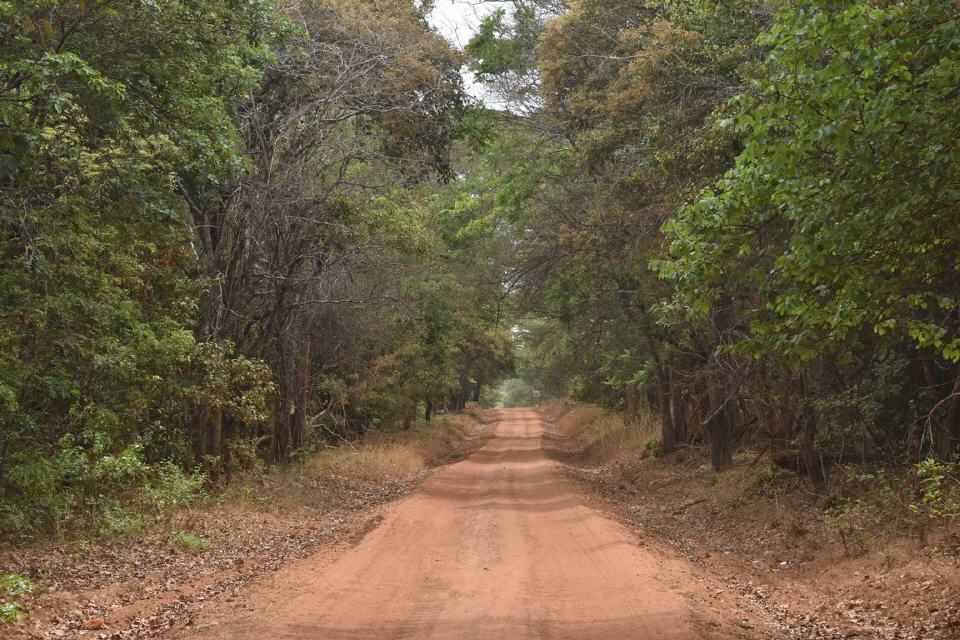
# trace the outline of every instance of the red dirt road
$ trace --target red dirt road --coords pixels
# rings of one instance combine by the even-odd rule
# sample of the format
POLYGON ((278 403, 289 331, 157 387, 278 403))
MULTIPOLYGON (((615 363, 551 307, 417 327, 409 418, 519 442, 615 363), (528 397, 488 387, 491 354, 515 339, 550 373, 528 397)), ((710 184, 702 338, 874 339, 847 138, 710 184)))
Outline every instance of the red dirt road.
POLYGON ((240 619, 202 624, 185 638, 325 640, 396 640, 407 639, 508 640, 568 638, 582 640, 686 640, 729 636, 705 632, 704 614, 694 616, 692 603, 703 595, 685 562, 655 555, 622 526, 588 506, 579 490, 545 454, 541 443, 546 423, 534 410, 504 410, 489 443, 468 458, 432 476, 417 492, 395 504, 378 527, 340 557, 297 569, 294 577, 271 587, 270 602, 246 596, 260 608, 270 608, 253 623, 240 619))

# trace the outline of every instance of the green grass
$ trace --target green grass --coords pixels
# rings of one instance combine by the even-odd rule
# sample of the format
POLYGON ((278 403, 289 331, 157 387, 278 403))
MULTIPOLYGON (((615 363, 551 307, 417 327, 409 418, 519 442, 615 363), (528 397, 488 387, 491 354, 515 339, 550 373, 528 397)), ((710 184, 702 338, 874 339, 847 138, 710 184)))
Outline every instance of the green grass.
POLYGON ((12 624, 17 622, 26 616, 26 612, 21 605, 15 602, 4 602, 0 604, 0 623, 5 624, 12 624))
POLYGON ((186 550, 192 552, 196 552, 208 549, 212 547, 212 543, 208 540, 191 532, 179 531, 172 534, 173 540, 186 550))

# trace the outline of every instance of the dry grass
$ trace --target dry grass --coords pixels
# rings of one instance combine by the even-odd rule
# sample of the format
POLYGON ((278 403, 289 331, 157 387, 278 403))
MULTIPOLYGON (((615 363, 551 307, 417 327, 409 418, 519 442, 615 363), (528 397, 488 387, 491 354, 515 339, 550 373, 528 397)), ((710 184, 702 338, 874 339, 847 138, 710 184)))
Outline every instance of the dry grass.
POLYGON ((623 460, 644 456, 651 446, 658 446, 658 424, 648 416, 642 416, 637 419, 629 420, 618 414, 601 414, 581 428, 577 437, 583 449, 586 460, 600 464, 608 464, 623 460))
POLYGON ((228 485, 215 501, 223 507, 247 511, 280 513, 303 508, 326 510, 357 501, 379 502, 396 497, 418 482, 429 468, 457 459, 473 448, 482 436, 478 435, 480 424, 470 415, 440 415, 430 423, 418 422, 406 430, 369 431, 362 441, 329 447, 305 456, 301 463, 266 473, 253 473, 228 485))
POLYGON ((380 479, 394 479, 412 476, 447 459, 459 443, 467 437, 471 420, 464 420, 449 416, 440 416, 430 423, 418 422, 408 430, 394 431, 370 431, 361 443, 329 448, 310 456, 304 465, 304 471, 309 474, 327 474, 334 473, 372 481, 380 479))
POLYGON ((541 408, 545 413, 553 418, 560 434, 568 438, 577 452, 580 460, 587 463, 599 465, 615 464, 626 459, 636 459, 642 457, 658 436, 659 428, 654 415, 643 414, 634 419, 627 419, 621 414, 607 412, 594 405, 570 406, 556 400, 541 408))
POLYGON ((423 454, 412 444, 398 443, 354 446, 343 446, 327 450, 310 457, 304 465, 304 472, 308 474, 339 474, 368 480, 403 477, 418 473, 426 466, 423 454))

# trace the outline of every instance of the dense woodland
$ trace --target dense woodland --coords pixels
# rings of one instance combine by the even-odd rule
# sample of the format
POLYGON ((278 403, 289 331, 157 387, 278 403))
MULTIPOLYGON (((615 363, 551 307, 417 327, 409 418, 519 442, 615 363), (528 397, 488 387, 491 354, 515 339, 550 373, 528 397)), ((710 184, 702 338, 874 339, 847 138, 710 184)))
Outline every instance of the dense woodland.
POLYGON ((236 473, 297 462, 312 449, 459 409, 513 375, 512 395, 571 396, 633 413, 657 412, 663 453, 688 445, 709 447, 714 470, 723 471, 739 446, 760 446, 822 490, 833 466, 850 462, 916 466, 933 508, 946 509, 937 488, 960 450, 960 7, 949 0, 515 0, 490 13, 462 52, 429 26, 430 1, 94 0, 0 0, 0 534, 24 542, 84 526, 122 532, 131 503, 173 508, 204 483, 228 483, 236 473), (460 73, 465 66, 483 86, 493 108, 468 95, 460 73))

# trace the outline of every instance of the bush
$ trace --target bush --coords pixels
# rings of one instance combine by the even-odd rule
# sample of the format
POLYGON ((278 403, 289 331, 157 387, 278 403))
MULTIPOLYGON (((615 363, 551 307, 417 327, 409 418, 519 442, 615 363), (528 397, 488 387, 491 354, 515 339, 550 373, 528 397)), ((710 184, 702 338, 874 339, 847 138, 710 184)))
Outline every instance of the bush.
POLYGON ((84 535, 123 534, 136 532, 149 522, 156 522, 172 512, 189 506, 203 499, 205 477, 199 472, 187 473, 171 461, 149 466, 144 460, 143 449, 139 443, 132 444, 113 455, 99 433, 78 438, 68 435, 59 440, 56 450, 47 455, 19 453, 4 478, 7 491, 0 495, 0 533, 14 544, 51 534, 59 538, 82 530, 84 535))
POLYGON ((662 446, 660 439, 655 436, 649 436, 644 442, 644 447, 640 458, 645 459, 652 458, 658 456, 661 450, 662 446))
POLYGON ((759 497, 774 498, 783 495, 790 484, 796 482, 796 475, 775 465, 771 464, 761 470, 749 480, 743 492, 750 497, 759 497))
POLYGON ((937 461, 932 458, 927 458, 915 466, 914 471, 919 484, 919 496, 909 506, 911 512, 915 515, 918 531, 922 542, 926 543, 929 530, 934 523, 956 520, 960 517, 960 463, 951 464, 937 461))
POLYGON ((0 574, 0 623, 7 624, 14 624, 26 615, 26 610, 13 599, 31 594, 34 587, 32 582, 29 578, 13 573, 0 574))
POLYGON ((876 524, 876 514, 869 510, 864 502, 857 500, 847 500, 829 510, 827 518, 828 522, 837 532, 846 553, 851 556, 858 556, 865 553, 873 539, 872 531, 876 524))
POLYGON ((3 479, 5 488, 0 513, 0 530, 16 541, 51 532, 58 537, 73 529, 93 527, 98 530, 104 528, 104 514, 115 514, 122 509, 118 497, 124 492, 142 485, 150 469, 143 459, 142 447, 136 442, 113 454, 108 438, 103 433, 87 431, 79 436, 69 434, 60 438, 51 452, 20 451, 16 453, 3 479))
POLYGON ((141 499, 141 507, 144 513, 158 519, 169 516, 174 511, 188 507, 202 501, 207 496, 204 490, 205 476, 199 472, 187 473, 175 464, 168 461, 156 467, 155 474, 151 482, 144 486, 140 493, 141 499))
POLYGON ((178 531, 172 535, 172 539, 178 544, 186 550, 192 553, 212 548, 212 543, 208 540, 191 532, 178 531))
POLYGON ((14 602, 2 602, 0 605, 0 623, 7 624, 13 624, 25 617, 26 613, 22 606, 14 602))

